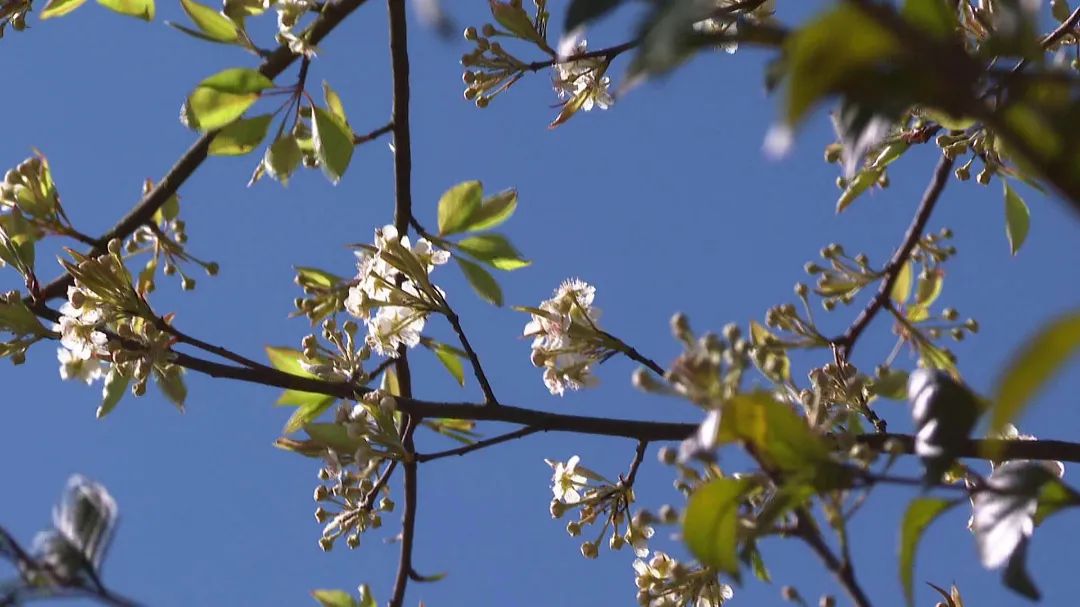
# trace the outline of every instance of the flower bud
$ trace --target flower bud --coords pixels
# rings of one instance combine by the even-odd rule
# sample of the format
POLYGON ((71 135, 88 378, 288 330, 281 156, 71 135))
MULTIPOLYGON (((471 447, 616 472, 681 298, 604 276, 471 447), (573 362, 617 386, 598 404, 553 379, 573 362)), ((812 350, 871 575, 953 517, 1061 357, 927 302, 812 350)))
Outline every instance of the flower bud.
POLYGON ((477 40, 478 36, 476 28, 472 26, 468 26, 470 27, 465 28, 463 35, 466 40, 473 41, 477 40))
POLYGON ((597 545, 593 542, 584 542, 581 546, 580 550, 583 557, 587 559, 593 559, 597 558, 598 554, 598 550, 597 545))
POLYGON ((626 541, 621 535, 617 534, 613 534, 610 538, 609 543, 609 548, 613 550, 619 550, 625 545, 626 541))
POLYGON ((216 262, 210 262, 205 266, 205 270, 209 276, 216 276, 220 270, 220 265, 216 262))
MULTIPOLYGON (((314 492, 314 501, 321 501, 327 498, 329 494, 328 489, 323 485, 318 485, 314 492)), ((315 516, 318 518, 318 511, 315 516)))
POLYGON ((665 446, 659 449, 657 454, 659 462, 666 465, 673 465, 677 459, 677 451, 671 447, 665 446))
POLYGON ((387 497, 383 497, 378 504, 378 510, 386 512, 392 512, 395 507, 395 503, 391 499, 387 497))
POLYGON ((560 501, 556 500, 552 500, 550 504, 549 509, 552 518, 557 519, 562 517, 566 510, 566 505, 560 501))
POLYGON ((793 586, 786 585, 781 588, 781 597, 786 601, 794 601, 799 600, 800 596, 798 592, 793 586))
POLYGON ((819 601, 819 607, 835 607, 836 603, 835 598, 831 595, 822 595, 819 601))
MULTIPOLYGON (((322 507, 318 507, 315 511, 314 515, 317 522, 322 523, 329 519, 332 515, 322 507)), ((325 489, 326 487, 320 486, 321 489, 325 489)))
POLYGON ((333 539, 328 537, 321 537, 318 543, 319 547, 325 552, 329 552, 333 546, 333 539))
POLYGON ((566 531, 571 537, 575 537, 581 534, 581 527, 580 522, 576 521, 569 521, 566 526, 566 531))
POLYGON ((346 540, 347 545, 350 549, 354 549, 358 547, 360 543, 360 537, 359 533, 353 533, 348 536, 346 540))

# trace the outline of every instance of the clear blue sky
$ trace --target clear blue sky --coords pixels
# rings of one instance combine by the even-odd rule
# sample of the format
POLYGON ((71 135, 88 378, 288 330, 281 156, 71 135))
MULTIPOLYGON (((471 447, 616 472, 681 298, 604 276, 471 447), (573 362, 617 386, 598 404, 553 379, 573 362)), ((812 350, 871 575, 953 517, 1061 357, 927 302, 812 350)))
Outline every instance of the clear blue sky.
MULTIPOLYGON (((505 231, 534 264, 501 278, 508 303, 535 305, 566 277, 579 276, 595 285, 605 327, 663 364, 679 352, 667 328, 671 313, 684 310, 700 331, 761 318, 770 305, 791 300, 791 287, 820 247, 834 240, 883 262, 901 238, 934 162, 934 148, 916 150, 891 170, 892 185, 835 217, 835 168, 820 159, 831 130, 820 112, 802 132, 790 158, 770 162, 759 150, 777 103, 762 90, 763 52, 715 53, 696 59, 669 79, 641 87, 606 112, 584 113, 554 132, 545 129, 555 100, 546 75, 529 76, 483 111, 462 100, 460 55, 468 49, 462 39, 443 40, 412 21, 414 209, 421 221, 433 225, 437 196, 455 182, 480 178, 490 190, 518 187, 521 205, 505 231)), ((188 411, 181 415, 155 393, 126 401, 105 421, 94 420, 100 387, 59 382, 54 344, 33 347, 23 368, 0 364, 5 429, 0 446, 0 475, 6 487, 0 522, 26 542, 46 523, 68 475, 79 472, 104 482, 120 503, 122 521, 104 572, 107 584, 150 605, 304 605, 310 588, 351 588, 366 581, 385 602, 397 562, 397 546, 382 543, 398 531, 396 513, 356 551, 320 552, 312 498, 317 463, 271 447, 291 410, 272 407, 277 390, 189 375, 188 411)), ((247 53, 194 40, 164 26, 162 19, 184 20, 177 5, 166 2, 149 25, 88 5, 63 19, 39 22, 0 41, 5 86, 0 167, 14 166, 36 147, 49 156, 68 214, 82 231, 100 234, 137 200, 143 178, 159 178, 195 137, 176 121, 183 98, 196 82, 222 68, 256 64, 247 53)), ((291 266, 302 263, 348 274, 354 262, 344 244, 367 240, 392 214, 391 154, 384 139, 361 147, 339 187, 308 170, 285 189, 272 182, 244 187, 257 156, 210 160, 180 191, 192 252, 222 265, 218 279, 201 278, 195 293, 181 293, 176 282, 162 278, 151 302, 159 312, 174 311, 180 328, 258 358, 264 345, 296 345, 309 328, 303 319, 286 319, 295 295, 291 266)), ((632 555, 604 550, 596 562, 581 559, 576 540, 548 515, 550 469, 542 461, 580 454, 585 465, 613 476, 625 470, 634 449, 632 441, 545 434, 421 468, 416 566, 423 573, 448 572, 442 583, 410 586, 409 605, 633 605, 632 555)), ((1010 257, 1004 233, 1001 188, 951 182, 930 226, 953 228, 960 253, 951 263, 942 302, 980 320, 982 333, 955 347, 968 382, 985 393, 1013 350, 1039 323, 1080 304, 1078 218, 1059 201, 1025 190, 1033 211, 1030 240, 1017 258, 1010 257)), ((476 300, 454 268, 437 271, 503 402, 560 412, 688 421, 699 417, 686 403, 641 395, 628 386, 633 364, 617 359, 600 368, 601 388, 556 399, 547 393, 519 335, 526 317, 476 300)), ((340 92, 356 131, 384 125, 389 115, 389 62, 385 3, 371 1, 327 40, 311 70, 312 91, 325 78, 340 92)), ((934 525, 919 556, 919 605, 936 600, 920 581, 957 582, 970 605, 1024 605, 978 565, 963 508, 934 525)), ((898 520, 910 492, 882 491, 853 523, 857 574, 880 605, 900 604, 895 555, 898 520)), ((1070 562, 1057 556, 1075 548, 1075 519, 1067 515, 1036 532, 1029 563, 1049 605, 1071 604, 1080 587, 1070 562)), ((1080 369, 1073 363, 1020 423, 1023 430, 1048 438, 1077 439, 1080 369)), ((803 546, 770 541, 763 550, 776 581, 795 584, 808 597, 839 590, 803 546)), ((476 385, 459 390, 424 352, 416 353, 416 392, 419 397, 479 400, 476 385)), ((638 479, 641 505, 680 504, 669 470, 656 464, 654 446, 638 479)), ((779 587, 751 579, 736 594, 735 605, 780 605, 779 587)), ((887 322, 880 322, 859 347, 856 363, 871 367, 890 345, 887 322)), ((591 48, 624 41, 630 34, 631 9, 590 35, 591 48)), ((461 26, 486 22, 486 3, 477 1, 449 7, 461 26)), ((878 408, 896 430, 910 428, 901 405, 883 402, 878 408)), ((839 332, 857 313, 852 307, 821 318, 839 332)), ((779 2, 793 21, 821 3, 779 2)), ((42 277, 59 270, 45 247, 37 255, 42 277)), ((447 444, 426 433, 417 440, 428 451, 447 444)), ((661 537, 654 547, 683 554, 677 543, 661 537)), ((430 322, 435 336, 450 337, 443 322, 430 322)))

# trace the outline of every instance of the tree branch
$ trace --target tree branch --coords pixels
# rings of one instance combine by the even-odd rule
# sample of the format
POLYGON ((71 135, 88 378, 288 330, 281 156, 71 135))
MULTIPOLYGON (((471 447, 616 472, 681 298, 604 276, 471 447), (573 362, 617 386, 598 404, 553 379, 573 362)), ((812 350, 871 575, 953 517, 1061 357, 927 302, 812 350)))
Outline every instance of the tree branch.
POLYGON ((471 346, 463 329, 460 324, 460 320, 456 313, 444 302, 446 309, 445 315, 456 333, 462 346, 469 360, 476 378, 482 390, 485 400, 485 404, 492 405, 499 405, 498 401, 495 396, 488 380, 477 355, 471 346))
POLYGON ((841 337, 833 339, 832 343, 838 348, 844 360, 848 359, 857 340, 875 317, 889 300, 892 289, 922 234, 945 186, 949 179, 954 160, 943 154, 934 170, 932 178, 924 193, 912 222, 905 234, 903 241, 883 270, 883 279, 876 294, 841 337))
POLYGON ((459 456, 494 445, 520 438, 543 431, 543 429, 529 426, 526 426, 517 430, 490 438, 478 441, 474 443, 457 448, 426 454, 416 454, 416 461, 422 463, 453 456, 459 456))
POLYGON ((354 133, 353 140, 353 145, 358 145, 369 142, 393 131, 393 121, 386 124, 364 135, 358 135, 354 133))
MULTIPOLYGON (((201 135, 157 184, 116 224, 97 240, 97 244, 91 248, 90 255, 100 255, 109 241, 115 238, 125 238, 141 225, 149 221, 157 210, 169 200, 206 159, 210 145, 219 131, 215 130, 201 135)), ((367 0, 342 0, 328 4, 319 16, 303 34, 313 45, 317 44, 359 6, 364 4, 367 0)), ((279 46, 266 57, 258 69, 267 78, 274 79, 286 70, 298 57, 289 48, 287 43, 279 46)), ((40 300, 44 301, 65 295, 68 286, 72 284, 72 277, 66 273, 45 286, 39 293, 40 300)))
POLYGON ((637 474, 645 456, 648 444, 648 441, 644 440, 640 440, 637 445, 633 459, 628 473, 622 483, 627 487, 632 487, 636 479, 637 474))
POLYGON ((794 535, 802 540, 816 554, 828 571, 830 571, 852 600, 856 607, 871 607, 871 602, 856 580, 850 563, 842 562, 825 542, 820 532, 804 508, 795 511, 796 517, 796 525, 794 531, 794 535))

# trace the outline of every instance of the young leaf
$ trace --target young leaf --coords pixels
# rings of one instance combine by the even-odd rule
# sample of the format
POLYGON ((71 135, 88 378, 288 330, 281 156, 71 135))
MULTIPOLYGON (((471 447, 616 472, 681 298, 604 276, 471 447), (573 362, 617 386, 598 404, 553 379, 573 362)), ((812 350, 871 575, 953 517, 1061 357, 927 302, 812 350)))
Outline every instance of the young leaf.
POLYGON ((717 478, 696 490, 688 501, 683 524, 683 536, 691 553, 703 563, 739 579, 739 562, 737 550, 739 541, 738 514, 743 498, 757 484, 750 479, 717 478))
POLYGON ((443 194, 438 203, 438 223, 439 235, 444 236, 463 231, 468 226, 473 215, 481 207, 482 195, 482 184, 478 181, 466 181, 452 187, 443 194))
POLYGON ((949 500, 938 498, 920 497, 911 501, 905 513, 901 526, 899 564, 900 568, 900 577, 907 605, 912 606, 914 602, 913 579, 915 560, 918 544, 928 526, 938 517, 959 503, 959 500, 949 500))
POLYGON ((44 20, 65 15, 80 7, 87 0, 50 0, 46 4, 41 13, 41 19, 44 20))
POLYGON ((315 590, 311 592, 313 597, 322 607, 358 607, 358 604, 349 593, 341 590, 315 590))
MULTIPOLYGON (((285 434, 290 434, 297 431, 311 423, 336 402, 336 398, 332 396, 318 395, 321 398, 317 400, 313 399, 298 407, 293 413, 287 421, 282 431, 285 434)), ((301 394, 310 394, 308 393, 298 393, 301 394)))
POLYGON ((462 352, 442 343, 432 341, 424 343, 436 356, 459 385, 464 386, 464 369, 463 358, 464 356, 462 352))
POLYGON ((264 156, 263 165, 267 173, 273 178, 279 181, 283 186, 287 186, 289 179, 302 160, 302 153, 294 136, 288 135, 279 139, 268 147, 264 156))
POLYGON ((354 150, 352 132, 337 116, 323 108, 315 106, 313 110, 313 137, 316 154, 324 173, 333 184, 338 183, 348 166, 354 150))
POLYGON ((260 92, 273 85, 272 81, 256 70, 245 68, 230 68, 217 73, 200 82, 189 96, 186 105, 188 125, 203 131, 218 129, 237 119, 258 99, 260 92))
POLYGON ((131 378, 118 372, 115 367, 110 369, 105 379, 102 392, 103 400, 96 413, 98 419, 102 418, 112 411, 126 393, 131 378))
POLYGON ((489 197, 481 202, 481 206, 472 213, 463 231, 474 232, 496 227, 506 221, 515 211, 517 204, 517 192, 513 189, 508 189, 489 197))
POLYGON ((490 8, 493 16, 497 22, 519 38, 545 45, 545 41, 541 38, 535 29, 531 19, 519 2, 499 2, 495 0, 489 0, 490 8))
POLYGON ((1023 199, 1012 189, 1008 182, 1003 180, 1004 188, 1006 227, 1007 236, 1012 254, 1016 255, 1026 239, 1029 231, 1030 223, 1030 211, 1023 199))
POLYGON ((457 243, 457 247, 477 259, 498 269, 510 271, 528 266, 532 262, 522 259, 520 254, 506 238, 498 234, 484 234, 463 239, 457 243))
POLYGON ((624 0, 573 0, 567 9, 564 24, 564 31, 570 32, 579 26, 600 18, 621 4, 624 0))
POLYGON ((330 86, 327 81, 323 81, 323 88, 325 101, 328 109, 336 116, 337 116, 344 125, 348 126, 348 120, 342 103, 339 96, 330 86))
POLYGON ((469 283, 482 299, 497 306, 501 306, 503 302, 503 298, 501 290, 496 280, 482 267, 459 257, 455 257, 469 283))
POLYGON ((1080 310, 1056 319, 1038 331, 1012 359, 1007 369, 1000 378, 996 390, 991 418, 991 432, 999 432, 1006 424, 1015 420, 1047 381, 1073 356, 1080 351, 1080 310))
POLYGON ((272 114, 264 114, 252 118, 236 120, 223 128, 211 142, 208 151, 209 155, 243 155, 250 152, 261 143, 265 137, 272 119, 272 114))
POLYGON ((187 392, 180 367, 174 366, 167 372, 162 372, 155 370, 153 375, 156 383, 162 394, 183 413, 187 392))
POLYGON ((154 0, 97 0, 99 4, 121 14, 136 17, 148 21, 153 20, 155 13, 155 7, 154 0))
POLYGON ((890 295, 891 298, 896 304, 901 305, 906 301, 910 295, 913 279, 912 261, 908 260, 902 267, 893 285, 890 295))
POLYGON ((313 379, 315 376, 303 369, 299 362, 304 358, 303 353, 295 349, 284 347, 267 346, 265 349, 271 366, 278 370, 291 374, 313 379))
POLYGON ((182 8, 206 39, 222 43, 236 43, 240 38, 240 30, 236 22, 216 11, 193 0, 180 0, 182 8))

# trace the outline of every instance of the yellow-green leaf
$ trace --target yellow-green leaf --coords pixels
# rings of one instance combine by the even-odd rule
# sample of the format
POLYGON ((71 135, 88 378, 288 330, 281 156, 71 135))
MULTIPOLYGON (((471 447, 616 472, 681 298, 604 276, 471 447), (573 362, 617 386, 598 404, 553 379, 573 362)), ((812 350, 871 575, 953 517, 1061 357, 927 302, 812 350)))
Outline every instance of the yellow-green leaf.
POLYGON ((957 504, 959 500, 947 500, 939 498, 922 497, 912 500, 905 513, 901 527, 899 564, 901 581, 907 605, 913 605, 913 578, 915 559, 918 544, 926 528, 939 516, 957 504))
POLYGON ((323 81, 323 85, 324 97, 327 107, 334 115, 338 117, 343 124, 347 126, 348 124, 347 116, 339 95, 334 91, 326 81, 323 81))
POLYGON ((431 342, 426 344, 460 386, 464 386, 464 366, 461 352, 444 344, 437 342, 431 342))
POLYGON ((462 231, 468 226, 472 215, 481 207, 482 197, 482 184, 478 181, 466 181, 452 187, 441 196, 438 205, 438 224, 439 234, 444 236, 462 231))
POLYGON ((483 230, 496 227, 506 221, 515 211, 517 204, 517 192, 513 189, 508 189, 489 197, 481 202, 481 206, 472 213, 464 230, 471 232, 483 230))
POLYGON ((279 181, 283 186, 287 186, 289 179, 302 160, 302 153, 294 136, 288 135, 280 138, 268 147, 264 156, 263 165, 267 173, 273 178, 279 181))
POLYGON ((97 418, 102 418, 112 411, 126 393, 131 378, 120 373, 113 367, 108 373, 104 381, 103 396, 103 400, 96 413, 97 418))
POLYGON ((324 173, 332 183, 337 184, 349 165, 354 149, 352 133, 339 117, 323 108, 315 106, 313 110, 312 131, 316 154, 324 173))
POLYGON ((1080 350, 1080 310, 1056 319, 1038 331, 1013 357, 1008 367, 999 380, 995 394, 994 405, 991 417, 991 432, 1000 431, 1006 424, 1015 420, 1048 380, 1064 366, 1066 362, 1080 350))
POLYGON ((349 593, 341 590, 315 590, 311 592, 313 597, 322 607, 356 607, 357 604, 349 593))
POLYGON ((913 276, 912 261, 907 261, 902 267, 891 289, 890 297, 896 304, 901 305, 906 302, 910 295, 913 281, 913 276))
POLYGON ((154 0, 97 0, 99 4, 121 14, 136 17, 150 22, 154 17, 155 13, 155 7, 154 0))
POLYGON ((259 97, 260 92, 272 86, 273 82, 256 70, 245 68, 230 68, 217 73, 199 83, 187 99, 186 116, 189 125, 202 131, 216 130, 232 122, 241 116, 259 97))
POLYGON ((1008 182, 1003 180, 1004 188, 1006 225, 1006 231, 1012 255, 1016 255, 1026 239, 1029 231, 1030 223, 1030 212, 1026 203, 1011 187, 1008 182))
POLYGON ((86 0, 50 0, 46 4, 41 13, 41 19, 44 20, 65 15, 75 10, 85 3, 86 0))
POLYGON ((455 246, 479 260, 501 270, 514 270, 528 266, 531 262, 523 259, 520 254, 506 238, 498 234, 491 233, 461 239, 455 246))
POLYGON ((263 141, 273 117, 270 113, 246 119, 236 120, 223 128, 211 142, 208 153, 212 155, 243 155, 249 153, 263 141))
POLYGON ((469 283, 481 298, 497 306, 501 306, 503 302, 503 298, 501 290, 496 280, 482 267, 459 257, 455 257, 465 276, 469 283))
POLYGON ((737 578, 739 573, 739 561, 737 551, 739 540, 738 513, 745 494, 756 486, 752 479, 717 478, 698 488, 689 499, 684 517, 683 536, 691 553, 704 564, 737 578))
POLYGON ((182 8, 206 39, 223 43, 234 43, 240 39, 240 30, 235 22, 223 14, 192 0, 180 0, 182 8))

